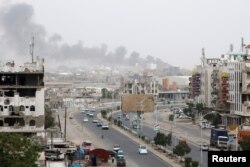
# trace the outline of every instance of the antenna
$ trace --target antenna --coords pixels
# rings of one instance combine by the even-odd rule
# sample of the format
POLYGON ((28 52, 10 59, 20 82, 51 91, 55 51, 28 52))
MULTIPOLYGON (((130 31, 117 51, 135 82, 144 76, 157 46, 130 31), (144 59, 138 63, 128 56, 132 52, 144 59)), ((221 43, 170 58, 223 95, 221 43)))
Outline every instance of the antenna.
POLYGON ((205 58, 205 48, 202 48, 202 57, 205 58))
POLYGON ((242 36, 241 41, 241 50, 243 53, 244 45, 244 38, 242 36))
POLYGON ((205 48, 202 48, 202 55, 201 59, 202 63, 202 66, 205 66, 205 48))
POLYGON ((230 52, 233 52, 233 44, 230 44, 230 52))
POLYGON ((34 61, 33 62, 34 50, 34 36, 32 36, 32 41, 29 46, 30 46, 30 53, 32 60, 32 64, 34 61))

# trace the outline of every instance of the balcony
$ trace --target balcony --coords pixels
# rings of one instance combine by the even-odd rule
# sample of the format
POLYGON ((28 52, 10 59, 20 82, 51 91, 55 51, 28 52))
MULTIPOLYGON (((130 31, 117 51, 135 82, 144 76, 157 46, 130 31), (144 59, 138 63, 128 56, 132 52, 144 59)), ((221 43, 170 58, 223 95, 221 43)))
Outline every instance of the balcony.
POLYGON ((250 116, 250 106, 245 106, 243 103, 242 106, 242 112, 238 112, 237 114, 243 116, 250 116))
POLYGON ((248 85, 243 87, 242 89, 242 93, 245 94, 250 94, 250 84, 248 84, 248 85))

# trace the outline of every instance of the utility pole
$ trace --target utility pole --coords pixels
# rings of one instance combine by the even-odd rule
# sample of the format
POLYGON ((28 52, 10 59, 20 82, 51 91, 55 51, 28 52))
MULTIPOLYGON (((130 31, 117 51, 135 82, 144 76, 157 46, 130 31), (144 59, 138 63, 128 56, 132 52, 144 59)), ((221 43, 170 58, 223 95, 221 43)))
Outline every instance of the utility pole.
POLYGON ((58 112, 57 114, 58 120, 60 132, 61 134, 61 138, 62 136, 62 132, 60 119, 58 112))
POLYGON ((34 55, 34 35, 32 38, 32 42, 30 44, 30 53, 32 61, 33 64, 34 61, 34 57, 33 59, 34 55))
POLYGON ((64 136, 66 142, 66 129, 67 123, 66 125, 67 121, 67 107, 65 105, 65 121, 64 132, 64 136))

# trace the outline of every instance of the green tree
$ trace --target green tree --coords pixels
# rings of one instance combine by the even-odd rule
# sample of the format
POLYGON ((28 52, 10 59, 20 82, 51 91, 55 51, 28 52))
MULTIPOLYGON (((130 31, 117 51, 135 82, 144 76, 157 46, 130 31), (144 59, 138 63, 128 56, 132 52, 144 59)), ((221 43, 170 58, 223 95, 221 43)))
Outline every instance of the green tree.
POLYGON ((114 124, 117 125, 118 120, 116 119, 114 119, 114 124))
POLYGON ((101 114, 103 118, 107 118, 107 111, 105 110, 101 110, 101 114))
POLYGON ((38 160, 39 154, 39 146, 33 141, 29 138, 13 133, 0 133, 0 166, 3 167, 36 167, 36 161, 38 160))
POLYGON ((177 144, 173 150, 173 153, 177 155, 182 157, 186 154, 188 154, 191 150, 191 148, 187 145, 189 144, 183 143, 179 143, 178 146, 177 144))
POLYGON ((45 129, 54 127, 55 125, 55 119, 52 112, 50 108, 46 105, 45 108, 45 129))
POLYGON ((160 132, 158 132, 154 138, 154 141, 156 145, 159 145, 166 146, 167 140, 167 139, 166 135, 160 132))
POLYGON ((173 121, 174 119, 174 115, 172 114, 170 115, 169 116, 169 121, 173 121))
POLYGON ((243 151, 250 151, 250 137, 243 139, 240 145, 241 146, 243 151))
POLYGON ((218 125, 219 123, 220 125, 220 119, 221 119, 219 114, 217 113, 209 113, 211 114, 207 114, 204 118, 211 122, 217 129, 218 125))
POLYGON ((192 158, 190 157, 185 157, 185 167, 191 167, 192 158))
POLYGON ((202 112, 204 108, 203 103, 197 103, 196 106, 197 111, 198 109, 198 113, 202 112))
POLYGON ((194 107, 194 104, 192 103, 187 103, 189 109, 191 112, 192 107, 194 107))
POLYGON ((212 122, 213 125, 217 128, 218 128, 218 126, 220 123, 220 117, 218 113, 214 118, 212 122))
POLYGON ((122 123, 119 119, 117 122, 117 126, 119 126, 119 128, 122 124, 122 123))
POLYGON ((166 137, 166 144, 170 146, 172 145, 172 133, 169 133, 166 137))
POLYGON ((198 161, 192 161, 191 164, 192 167, 198 167, 199 163, 198 161))
POLYGON ((188 108, 184 108, 183 111, 184 114, 189 115, 190 112, 188 108))

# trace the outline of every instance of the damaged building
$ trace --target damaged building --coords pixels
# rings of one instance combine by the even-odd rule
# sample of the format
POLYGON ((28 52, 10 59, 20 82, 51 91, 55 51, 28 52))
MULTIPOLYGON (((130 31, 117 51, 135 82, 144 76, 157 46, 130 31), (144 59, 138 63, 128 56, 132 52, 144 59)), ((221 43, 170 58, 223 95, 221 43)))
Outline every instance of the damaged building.
POLYGON ((17 66, 14 62, 0 63, 0 132, 14 132, 33 133, 42 132, 44 129, 44 59, 37 58, 37 60, 31 63, 26 63, 22 66, 17 66))

